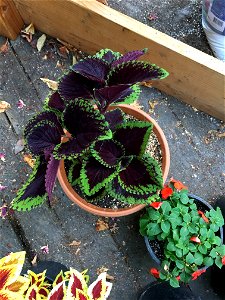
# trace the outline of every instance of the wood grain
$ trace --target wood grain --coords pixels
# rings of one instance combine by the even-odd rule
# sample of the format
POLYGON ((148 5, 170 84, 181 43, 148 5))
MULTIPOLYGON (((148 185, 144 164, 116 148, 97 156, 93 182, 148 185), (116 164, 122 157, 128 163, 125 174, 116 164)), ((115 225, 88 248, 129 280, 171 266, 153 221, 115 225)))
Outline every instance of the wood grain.
POLYGON ((22 19, 12 0, 0 0, 0 35, 6 36, 10 39, 16 39, 17 36, 22 28, 23 24, 24 24, 22 19))

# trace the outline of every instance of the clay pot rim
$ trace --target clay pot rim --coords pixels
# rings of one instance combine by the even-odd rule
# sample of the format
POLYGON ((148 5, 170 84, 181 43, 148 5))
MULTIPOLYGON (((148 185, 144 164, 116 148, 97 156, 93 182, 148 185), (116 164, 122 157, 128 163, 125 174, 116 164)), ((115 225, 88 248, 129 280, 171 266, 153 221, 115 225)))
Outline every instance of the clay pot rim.
MULTIPOLYGON (((107 217, 117 217, 126 216, 134 213, 142 209, 147 205, 143 204, 139 204, 126 208, 111 209, 109 208, 102 208, 89 203, 77 194, 72 187, 68 181, 65 170, 64 165, 64 160, 60 161, 59 169, 57 175, 59 181, 61 186, 68 198, 78 205, 81 208, 95 215, 107 217)), ((148 114, 141 110, 132 106, 124 104, 118 105, 109 107, 109 111, 118 107, 122 108, 125 113, 132 112, 130 115, 141 116, 142 120, 149 121, 153 124, 153 130, 156 134, 160 144, 162 152, 163 160, 163 179, 165 183, 169 170, 170 162, 170 154, 168 144, 164 134, 162 130, 156 121, 149 116, 148 114)))

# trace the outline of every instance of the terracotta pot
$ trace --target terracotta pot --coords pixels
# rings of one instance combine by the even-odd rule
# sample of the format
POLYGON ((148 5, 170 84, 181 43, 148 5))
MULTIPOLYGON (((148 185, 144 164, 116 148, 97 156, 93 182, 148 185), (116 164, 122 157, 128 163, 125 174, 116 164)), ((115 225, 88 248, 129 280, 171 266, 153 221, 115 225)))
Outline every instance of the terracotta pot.
MULTIPOLYGON (((101 216, 110 217, 117 217, 129 215, 134 213, 144 208, 145 206, 144 204, 140 204, 125 208, 114 209, 106 208, 102 208, 89 203, 78 195, 68 181, 65 170, 64 165, 63 159, 60 164, 57 176, 62 188, 68 197, 81 208, 93 214, 101 216)), ((116 107, 120 107, 124 112, 140 120, 152 122, 153 126, 153 130, 157 137, 161 147, 162 155, 162 165, 163 179, 165 183, 169 170, 170 160, 170 156, 168 144, 163 132, 155 120, 151 118, 148 114, 132 106, 124 104, 113 106, 109 107, 109 110, 115 109, 116 107)))

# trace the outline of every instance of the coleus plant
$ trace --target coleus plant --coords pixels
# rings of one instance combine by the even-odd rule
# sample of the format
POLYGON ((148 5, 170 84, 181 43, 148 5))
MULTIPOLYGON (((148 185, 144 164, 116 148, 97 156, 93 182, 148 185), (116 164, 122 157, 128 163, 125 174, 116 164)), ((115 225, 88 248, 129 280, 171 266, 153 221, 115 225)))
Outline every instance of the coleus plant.
POLYGON ((30 270, 27 271, 28 274, 20 275, 24 263, 26 251, 20 251, 22 252, 11 253, 0 260, 0 299, 9 300, 61 300, 103 300, 107 299, 111 291, 112 283, 107 281, 105 272, 100 274, 94 282, 88 286, 89 278, 87 274, 87 270, 80 272, 72 268, 66 272, 61 271, 55 278, 54 282, 50 282, 46 276, 46 271, 37 274, 30 270))
POLYGON ((140 233, 148 238, 151 246, 151 241, 157 242, 161 250, 161 262, 160 269, 152 268, 150 271, 153 276, 161 280, 169 281, 170 285, 177 288, 181 282, 187 283, 191 280, 197 279, 200 275, 206 271, 207 267, 216 264, 220 269, 225 263, 225 245, 221 243, 223 242, 217 234, 219 231, 220 227, 224 225, 224 220, 220 208, 201 210, 197 207, 197 203, 193 198, 189 196, 187 188, 179 181, 171 179, 170 183, 161 190, 161 197, 160 201, 154 202, 146 209, 146 213, 140 218, 140 233))
POLYGON ((36 160, 33 171, 25 185, 21 188, 12 203, 12 207, 17 210, 28 210, 43 203, 46 198, 51 199, 53 189, 60 160, 63 159, 69 163, 68 178, 71 184, 80 190, 88 201, 101 197, 106 193, 116 199, 130 204, 149 203, 154 200, 156 193, 162 186, 163 181, 161 168, 156 160, 146 153, 146 148, 152 128, 152 123, 136 120, 132 120, 126 117, 120 108, 109 110, 109 106, 122 103, 130 104, 137 99, 140 93, 140 82, 165 78, 168 74, 165 70, 153 64, 136 60, 145 53, 147 49, 128 52, 123 55, 108 49, 104 49, 94 55, 83 59, 73 65, 69 71, 59 79, 58 89, 46 99, 43 111, 30 120, 25 129, 24 134, 27 146, 36 160), (61 139, 67 135, 66 141, 61 139))

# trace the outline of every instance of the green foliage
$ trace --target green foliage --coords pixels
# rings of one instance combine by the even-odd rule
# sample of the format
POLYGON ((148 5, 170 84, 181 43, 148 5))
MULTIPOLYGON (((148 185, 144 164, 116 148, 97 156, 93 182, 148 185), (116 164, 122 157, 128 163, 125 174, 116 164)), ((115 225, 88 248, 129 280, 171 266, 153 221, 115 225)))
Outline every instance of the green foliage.
POLYGON ((160 275, 160 280, 164 280, 169 281, 170 285, 174 287, 179 287, 179 282, 187 283, 192 279, 196 279, 204 270, 201 268, 208 267, 214 264, 221 268, 223 264, 222 259, 225 255, 225 248, 219 236, 219 228, 224 225, 224 220, 219 208, 210 210, 206 208, 205 212, 199 211, 196 205, 198 202, 188 196, 188 192, 186 189, 176 190, 173 188, 172 194, 165 200, 161 198, 161 206, 156 209, 150 205, 146 210, 146 213, 140 219, 140 234, 148 237, 149 241, 154 240, 163 241, 163 255, 166 260, 161 262, 160 275), (198 238, 196 241, 192 238, 198 238))

